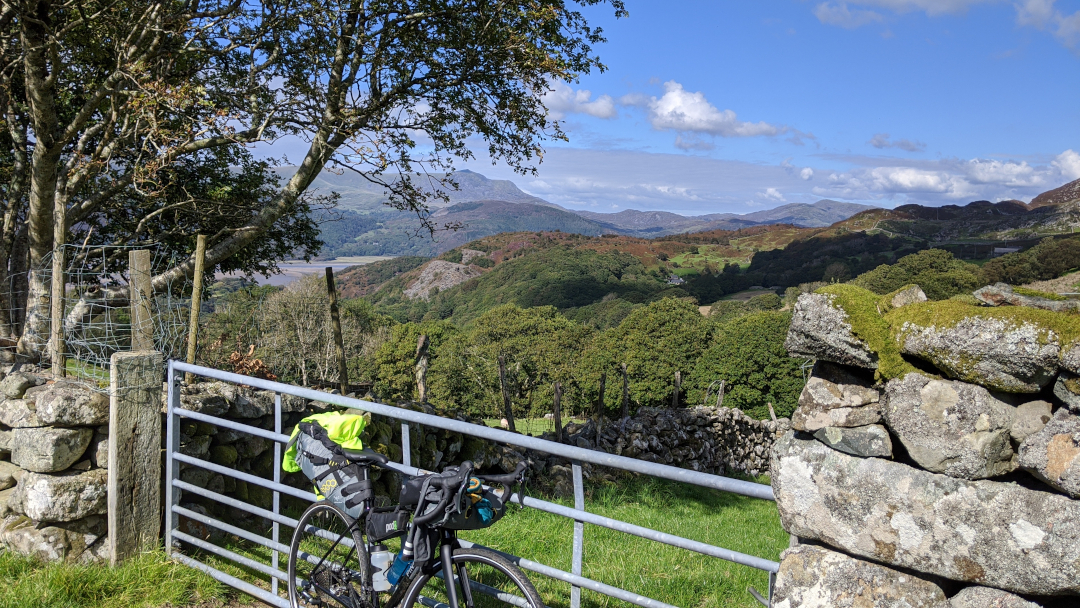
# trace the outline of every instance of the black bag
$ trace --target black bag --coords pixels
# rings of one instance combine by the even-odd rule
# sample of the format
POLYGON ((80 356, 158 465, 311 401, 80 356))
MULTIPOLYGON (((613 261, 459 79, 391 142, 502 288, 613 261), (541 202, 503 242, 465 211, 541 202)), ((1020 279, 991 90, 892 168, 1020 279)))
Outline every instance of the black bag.
POLYGON ((366 531, 370 542, 374 543, 397 537, 403 536, 407 532, 409 517, 409 511, 394 507, 382 507, 371 510, 368 515, 366 523, 366 531))
POLYGON ((297 451, 296 461, 305 475, 314 483, 316 494, 346 511, 353 518, 360 518, 363 501, 372 499, 374 495, 370 479, 366 479, 362 468, 349 462, 345 457, 341 447, 331 439, 325 429, 316 422, 302 422, 298 425, 300 430, 296 437, 297 451))

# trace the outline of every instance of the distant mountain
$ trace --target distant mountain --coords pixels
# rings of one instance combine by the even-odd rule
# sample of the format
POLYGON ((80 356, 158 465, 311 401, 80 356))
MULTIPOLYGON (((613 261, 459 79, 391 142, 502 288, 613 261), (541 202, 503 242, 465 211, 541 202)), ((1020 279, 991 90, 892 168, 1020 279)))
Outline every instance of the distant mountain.
POLYGON ((338 237, 332 242, 326 239, 329 250, 323 253, 328 257, 383 255, 434 256, 476 239, 505 232, 561 232, 594 236, 617 233, 610 228, 555 206, 497 200, 483 200, 460 203, 439 209, 431 214, 432 223, 439 227, 450 225, 460 226, 459 230, 439 230, 433 238, 417 233, 419 226, 415 215, 406 213, 383 213, 372 216, 348 216, 358 231, 347 238, 338 237))
MULTIPOLYGON (((540 198, 524 193, 510 180, 492 180, 481 174, 466 170, 455 172, 453 177, 459 188, 455 191, 447 190, 450 200, 449 204, 433 199, 428 206, 434 209, 461 203, 482 200, 499 200, 515 203, 526 203, 561 208, 540 198)), ((339 174, 324 170, 313 182, 310 189, 325 193, 336 192, 341 195, 339 207, 344 210, 367 212, 390 211, 384 204, 389 199, 385 189, 373 184, 354 172, 348 171, 339 174)), ((274 172, 284 180, 292 176, 297 168, 293 166, 275 167, 274 172)), ((430 191, 439 186, 434 180, 443 177, 441 173, 432 176, 430 191)), ((393 176, 386 176, 387 180, 397 179, 393 176)))
POLYGON ((1033 199, 1028 206, 1032 209, 1047 206, 1059 205, 1071 202, 1080 199, 1080 180, 1076 180, 1060 187, 1041 194, 1033 199))
POLYGON ((577 214, 599 223, 623 234, 644 237, 713 230, 736 230, 762 224, 790 224, 802 227, 826 227, 874 207, 825 199, 812 204, 794 203, 767 210, 744 214, 725 213, 696 216, 684 216, 668 212, 627 210, 616 213, 599 213, 587 211, 572 211, 577 214))

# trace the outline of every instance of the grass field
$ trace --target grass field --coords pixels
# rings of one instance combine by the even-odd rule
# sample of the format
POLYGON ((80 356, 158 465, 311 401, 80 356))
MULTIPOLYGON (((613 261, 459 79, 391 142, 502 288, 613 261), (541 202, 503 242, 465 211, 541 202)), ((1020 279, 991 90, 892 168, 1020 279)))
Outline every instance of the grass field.
MULTIPOLYGON (((206 608, 256 606, 263 604, 167 558, 159 551, 145 554, 119 568, 41 563, 0 551, 0 608, 31 606, 43 608, 206 608)), ((667 481, 636 477, 602 485, 586 482, 588 511, 775 561, 789 542, 773 503, 667 481)), ((752 586, 763 592, 767 587, 766 573, 595 526, 585 525, 583 576, 685 608, 747 608, 758 605, 746 590, 752 586)), ((511 506, 505 518, 489 529, 461 533, 463 538, 564 570, 570 571, 573 522, 550 514, 511 506)), ((569 608, 570 586, 534 573, 528 573, 550 608, 569 608)), ((202 555, 199 559, 268 590, 266 578, 213 556, 202 555)), ((270 551, 232 537, 223 542, 230 549, 264 563, 270 563, 270 551)), ((584 590, 582 605, 587 608, 613 608, 631 605, 584 590)), ((291 529, 281 527, 283 543, 291 537, 291 529)), ((570 499, 551 499, 562 504, 573 505, 570 499)))
MULTIPOLYGON (((546 432, 554 432, 554 421, 551 419, 539 418, 527 419, 523 418, 521 419, 515 419, 515 427, 517 432, 534 436, 538 436, 546 432)), ((490 427, 500 428, 501 419, 484 419, 485 424, 490 427)), ((564 418, 562 422, 564 426, 572 422, 577 423, 583 423, 585 419, 577 418, 564 418)))
MULTIPOLYGON (((650 528, 776 561, 781 551, 788 547, 789 537, 780 526, 778 513, 773 503, 674 482, 644 478, 637 478, 592 488, 586 502, 589 511, 650 528)), ((749 585, 764 592, 768 585, 765 572, 586 524, 584 539, 583 576, 685 608, 727 608, 760 606, 747 592, 749 585)), ((506 517, 490 529, 462 533, 463 538, 568 571, 571 564, 572 521, 532 509, 510 508, 506 517)), ((529 575, 550 608, 569 607, 570 585, 538 575, 529 575)), ((582 605, 589 608, 611 608, 631 605, 584 590, 582 605)), ((571 500, 555 501, 572 506, 571 500)))

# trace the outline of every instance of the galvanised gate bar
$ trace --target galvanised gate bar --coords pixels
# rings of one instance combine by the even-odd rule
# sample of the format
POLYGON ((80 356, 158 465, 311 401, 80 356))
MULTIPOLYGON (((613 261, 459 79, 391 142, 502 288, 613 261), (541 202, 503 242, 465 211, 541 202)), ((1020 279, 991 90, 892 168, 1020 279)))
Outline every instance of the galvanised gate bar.
POLYGON ((574 508, 529 497, 512 496, 511 501, 574 520, 571 572, 566 572, 522 557, 506 555, 523 569, 571 584, 571 608, 580 608, 582 588, 647 608, 677 608, 658 599, 646 597, 581 576, 585 522, 769 572, 768 599, 753 589, 749 590, 760 603, 769 606, 779 563, 587 512, 585 506, 581 462, 597 465, 774 501, 770 486, 575 447, 497 429, 385 405, 170 360, 168 370, 165 548, 175 559, 276 607, 288 608, 289 602, 279 594, 279 587, 288 580, 281 561, 289 553, 288 539, 280 539, 280 526, 295 527, 298 521, 280 513, 280 498, 283 494, 314 503, 315 494, 281 484, 281 457, 289 437, 281 427, 281 395, 288 395, 383 416, 401 421, 403 463, 389 463, 387 467, 410 476, 428 472, 411 466, 409 424, 417 424, 554 455, 571 460, 574 492, 574 508), (273 480, 268 480, 180 453, 180 425, 182 417, 274 441, 273 480), (181 408, 179 382, 184 373, 275 392, 275 425, 272 431, 181 408), (273 491, 271 511, 182 481, 179 475, 180 463, 228 476, 273 491), (179 506, 180 489, 272 521, 272 532, 269 538, 179 506), (270 564, 263 563, 178 530, 179 515, 272 550, 270 564), (270 577, 271 587, 269 591, 214 568, 178 551, 178 540, 270 577))

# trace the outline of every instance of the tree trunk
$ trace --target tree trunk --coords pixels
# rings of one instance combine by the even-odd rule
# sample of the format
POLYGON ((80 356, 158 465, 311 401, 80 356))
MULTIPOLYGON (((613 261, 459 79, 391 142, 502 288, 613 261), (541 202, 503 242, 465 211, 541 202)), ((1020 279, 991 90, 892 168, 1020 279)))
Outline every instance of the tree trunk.
POLYGON ((498 359, 500 383, 503 403, 504 415, 508 425, 508 429, 513 432, 517 432, 511 405, 511 400, 506 378, 505 355, 499 355, 498 359))
POLYGON ((425 404, 427 400, 427 390, 426 375, 429 365, 429 339, 427 335, 419 335, 416 353, 416 360, 415 371, 417 390, 418 401, 425 404))

